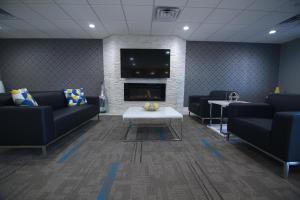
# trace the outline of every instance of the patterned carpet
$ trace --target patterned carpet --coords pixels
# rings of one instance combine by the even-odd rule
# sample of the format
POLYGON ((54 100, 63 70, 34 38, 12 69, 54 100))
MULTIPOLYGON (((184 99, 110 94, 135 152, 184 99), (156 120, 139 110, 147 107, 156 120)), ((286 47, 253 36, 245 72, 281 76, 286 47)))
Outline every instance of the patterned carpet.
POLYGON ((281 178, 282 165, 235 138, 228 142, 201 124, 196 118, 184 117, 183 129, 184 137, 182 142, 158 141, 134 142, 121 142, 125 128, 122 124, 121 116, 104 116, 101 121, 94 120, 49 148, 48 156, 42 156, 39 150, 20 149, 0 151, 0 199, 23 200, 74 200, 78 199, 95 200, 211 200, 226 199, 230 200, 241 199, 300 199, 300 167, 293 167, 288 180, 281 178))

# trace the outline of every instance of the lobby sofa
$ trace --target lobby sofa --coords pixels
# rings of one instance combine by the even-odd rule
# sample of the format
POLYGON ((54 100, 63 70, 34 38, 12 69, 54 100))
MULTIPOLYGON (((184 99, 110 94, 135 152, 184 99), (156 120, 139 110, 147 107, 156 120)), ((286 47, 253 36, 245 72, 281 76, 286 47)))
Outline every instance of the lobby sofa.
POLYGON ((230 134, 234 134, 240 138, 245 142, 271 156, 284 164, 284 176, 287 177, 289 172, 290 165, 299 164, 300 158, 300 95, 271 95, 266 99, 265 103, 256 103, 242 104, 238 103, 230 104, 228 108, 228 133, 227 137, 229 141, 230 134))
POLYGON ((39 104, 37 107, 25 107, 15 106, 10 94, 0 94, 0 147, 11 148, 40 148, 43 150, 43 154, 46 154, 46 147, 70 132, 75 128, 97 115, 99 120, 99 97, 87 97, 88 104, 82 105, 80 106, 68 107, 66 99, 63 91, 48 91, 46 92, 31 92, 32 95, 39 104))
MULTIPOLYGON (((192 113, 199 117, 201 120, 203 124, 205 120, 210 119, 210 107, 208 103, 208 100, 228 100, 228 95, 233 91, 219 91, 215 90, 217 91, 212 91, 208 94, 210 95, 205 95, 199 96, 201 95, 195 95, 189 96, 189 106, 188 104, 189 116, 191 112, 192 113)), ((220 107, 218 106, 214 106, 212 110, 212 118, 215 119, 219 119, 220 117, 220 107)), ((224 117, 226 117, 226 110, 225 108, 224 117)))

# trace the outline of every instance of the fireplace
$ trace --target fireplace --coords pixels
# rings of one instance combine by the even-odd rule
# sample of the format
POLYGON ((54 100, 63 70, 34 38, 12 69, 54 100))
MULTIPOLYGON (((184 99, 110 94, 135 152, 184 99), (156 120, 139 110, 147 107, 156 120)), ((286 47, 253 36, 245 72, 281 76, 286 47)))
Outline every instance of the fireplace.
POLYGON ((165 101, 166 84, 162 84, 134 83, 124 83, 124 100, 127 101, 165 101))

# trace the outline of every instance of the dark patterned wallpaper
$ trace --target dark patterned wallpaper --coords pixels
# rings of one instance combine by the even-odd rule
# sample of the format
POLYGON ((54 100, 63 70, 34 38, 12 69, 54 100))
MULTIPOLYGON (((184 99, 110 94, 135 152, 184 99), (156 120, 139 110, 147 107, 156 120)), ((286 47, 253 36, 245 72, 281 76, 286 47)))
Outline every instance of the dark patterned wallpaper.
POLYGON ((212 90, 235 90, 239 92, 241 99, 254 102, 261 102, 267 94, 271 92, 277 84, 278 80, 278 75, 280 55, 280 45, 268 44, 234 43, 210 42, 187 42, 186 56, 185 97, 184 105, 188 106, 188 99, 189 95, 206 95, 212 90))
POLYGON ((7 90, 25 87, 32 91, 51 90, 57 90, 67 88, 84 88, 88 95, 98 95, 100 92, 100 85, 103 80, 103 53, 102 40, 68 39, 0 39, 0 74, 7 90))

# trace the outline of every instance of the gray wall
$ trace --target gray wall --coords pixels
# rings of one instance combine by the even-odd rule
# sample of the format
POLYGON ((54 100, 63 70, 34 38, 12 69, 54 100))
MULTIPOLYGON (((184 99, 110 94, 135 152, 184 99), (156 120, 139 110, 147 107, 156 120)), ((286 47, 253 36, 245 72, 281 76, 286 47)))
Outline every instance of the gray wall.
POLYGON ((103 53, 102 40, 66 39, 0 39, 0 74, 2 74, 2 79, 7 90, 25 87, 32 91, 51 90, 57 90, 67 88, 78 88, 82 87, 88 95, 98 95, 100 92, 100 85, 103 80, 103 53))
POLYGON ((281 88, 283 93, 291 93, 300 94, 300 39, 298 39, 287 43, 283 44, 281 48, 280 66, 279 69, 279 84, 281 88))
POLYGON ((278 73, 280 53, 280 45, 268 44, 233 43, 214 42, 187 42, 185 89, 185 106, 188 106, 188 97, 191 95, 206 95, 213 90, 234 90, 240 93, 241 99, 254 102, 258 102, 263 101, 266 95, 273 91, 278 81, 278 73))

